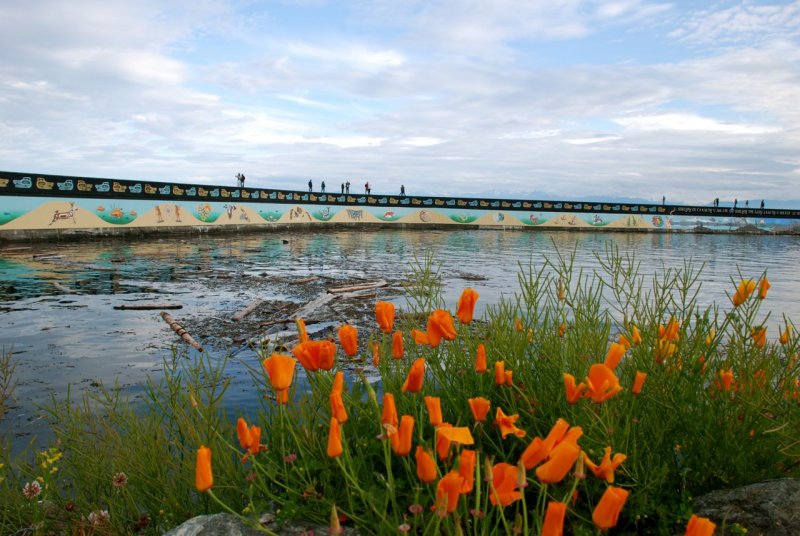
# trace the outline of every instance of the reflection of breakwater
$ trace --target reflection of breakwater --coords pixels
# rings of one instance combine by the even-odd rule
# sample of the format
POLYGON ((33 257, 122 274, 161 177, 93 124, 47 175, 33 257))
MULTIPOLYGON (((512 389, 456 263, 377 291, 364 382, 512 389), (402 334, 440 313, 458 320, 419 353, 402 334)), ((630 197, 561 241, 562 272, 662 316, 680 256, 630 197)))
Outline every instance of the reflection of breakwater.
POLYGON ((365 225, 438 227, 549 228, 581 230, 762 232, 785 233, 797 232, 800 227, 800 210, 762 209, 572 201, 499 199, 306 192, 252 188, 73 177, 0 172, 0 237, 12 239, 75 235, 99 235, 222 229, 235 230, 305 225, 365 225))

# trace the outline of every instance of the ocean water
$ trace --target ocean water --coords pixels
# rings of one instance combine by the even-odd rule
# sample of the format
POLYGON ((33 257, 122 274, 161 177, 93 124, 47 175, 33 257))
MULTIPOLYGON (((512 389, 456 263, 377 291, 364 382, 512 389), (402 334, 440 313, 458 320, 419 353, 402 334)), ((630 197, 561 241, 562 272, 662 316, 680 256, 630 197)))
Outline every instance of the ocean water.
MULTIPOLYGON (((766 270, 772 285, 764 311, 770 310, 769 337, 776 338, 783 316, 800 320, 800 239, 790 236, 548 232, 481 230, 436 231, 360 230, 201 236, 39 244, 0 244, 0 348, 13 354, 17 384, 11 406, 0 424, 0 435, 10 438, 13 448, 22 448, 35 438, 47 440, 47 428, 38 408, 71 389, 74 396, 117 382, 126 395, 136 398, 146 377, 159 378, 163 361, 175 349, 182 355, 191 355, 155 310, 135 311, 114 309, 120 305, 164 303, 181 304, 183 309, 170 311, 215 357, 234 352, 228 371, 232 382, 226 402, 237 408, 253 404, 254 395, 248 370, 259 366, 257 353, 241 341, 258 339, 267 331, 269 319, 280 318, 291 304, 303 304, 324 293, 327 287, 384 279, 390 284, 360 302, 337 304, 329 320, 363 321, 376 299, 389 299, 404 307, 404 284, 414 260, 431 251, 442 275, 444 304, 452 310, 463 288, 469 285, 480 293, 476 315, 516 290, 519 267, 539 269, 549 257, 574 255, 575 268, 588 273, 598 268, 597 256, 614 246, 622 255, 634 255, 646 279, 669 268, 682 268, 688 260, 701 270, 700 304, 725 303, 740 274, 755 279, 766 270), (229 317, 256 299, 265 300, 265 306, 244 323, 232 323, 229 317), (294 284, 315 275, 313 282, 294 284)), ((330 328, 332 321, 309 326, 313 330, 330 328)))

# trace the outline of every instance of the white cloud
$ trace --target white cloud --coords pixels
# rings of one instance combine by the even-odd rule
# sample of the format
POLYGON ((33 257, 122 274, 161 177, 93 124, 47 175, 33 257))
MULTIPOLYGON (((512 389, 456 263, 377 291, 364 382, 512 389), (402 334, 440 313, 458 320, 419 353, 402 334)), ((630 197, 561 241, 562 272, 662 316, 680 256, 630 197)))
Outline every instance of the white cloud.
POLYGON ((688 42, 700 44, 741 43, 745 42, 749 43, 778 38, 783 39, 800 37, 800 2, 796 0, 788 3, 772 4, 755 3, 748 1, 742 2, 728 8, 720 9, 714 6, 709 9, 692 13, 682 25, 671 32, 671 36, 688 42))
POLYGON ((575 145, 590 145, 600 143, 604 143, 608 142, 615 141, 622 139, 620 136, 594 136, 596 137, 581 138, 577 138, 565 139, 564 142, 568 144, 575 145))
POLYGON ((402 139, 398 143, 401 145, 406 145, 416 147, 427 147, 431 146, 438 145, 445 142, 446 140, 438 138, 428 137, 411 137, 402 139))
POLYGON ((625 127, 642 130, 653 130, 694 131, 715 132, 729 134, 764 134, 780 131, 777 127, 722 122, 709 118, 691 114, 681 113, 666 113, 653 115, 625 117, 613 119, 615 122, 625 127))

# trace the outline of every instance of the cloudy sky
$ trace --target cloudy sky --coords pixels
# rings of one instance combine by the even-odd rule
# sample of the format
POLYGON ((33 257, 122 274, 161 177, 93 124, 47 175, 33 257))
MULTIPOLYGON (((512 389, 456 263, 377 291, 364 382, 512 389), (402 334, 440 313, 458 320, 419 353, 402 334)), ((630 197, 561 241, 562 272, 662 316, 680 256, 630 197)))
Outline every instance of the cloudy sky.
POLYGON ((302 188, 309 177, 335 187, 347 178, 360 187, 368 179, 376 193, 396 192, 402 182, 410 193, 511 195, 603 199, 623 196, 703 204, 713 199, 800 199, 800 2, 599 0, 285 0, 3 0, 0 13, 0 170, 55 174, 233 184, 236 172, 245 172, 250 186, 302 188))

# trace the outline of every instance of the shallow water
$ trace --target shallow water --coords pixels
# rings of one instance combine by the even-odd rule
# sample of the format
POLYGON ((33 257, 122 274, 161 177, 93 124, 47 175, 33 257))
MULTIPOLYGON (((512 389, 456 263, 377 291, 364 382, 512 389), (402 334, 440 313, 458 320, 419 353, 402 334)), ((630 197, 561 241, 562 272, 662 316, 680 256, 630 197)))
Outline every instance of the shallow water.
MULTIPOLYGON (((136 397, 146 376, 160 377, 163 360, 175 346, 181 353, 190 353, 155 311, 114 310, 114 306, 147 303, 180 303, 184 308, 169 312, 217 357, 233 348, 236 352, 227 371, 233 381, 226 400, 233 408, 255 404, 247 367, 258 367, 258 357, 241 342, 261 335, 268 329, 260 323, 285 316, 292 303, 302 304, 325 292, 325 288, 384 278, 390 284, 369 298, 335 304, 336 320, 347 319, 366 326, 376 299, 390 299, 403 306, 403 287, 413 257, 431 249, 441 265, 446 305, 452 309, 463 287, 471 286, 480 293, 476 314, 517 288, 518 265, 540 267, 545 256, 575 252, 575 267, 590 270, 597 266, 595 252, 603 252, 610 242, 642 263, 640 273, 647 275, 669 268, 681 268, 687 259, 703 265, 701 303, 726 302, 732 278, 739 280, 738 270, 747 277, 757 278, 766 268, 772 285, 767 306, 772 312, 769 335, 774 338, 783 315, 800 319, 800 302, 796 299, 800 286, 800 239, 787 236, 541 232, 467 231, 346 230, 318 232, 157 238, 73 243, 0 246, 0 346, 17 359, 17 385, 11 409, 0 423, 0 435, 10 438, 15 449, 22 448, 33 436, 46 437, 46 428, 35 407, 72 389, 73 395, 118 381, 123 391, 136 397), (259 297, 268 302, 244 322, 232 323, 229 317, 259 297), (314 282, 293 285, 294 280, 313 275, 320 277, 314 282)), ((311 330, 331 330, 330 322, 310 326, 311 330)))

